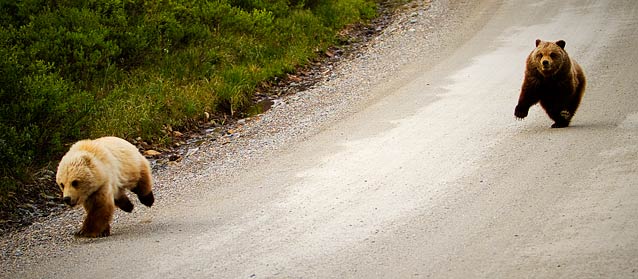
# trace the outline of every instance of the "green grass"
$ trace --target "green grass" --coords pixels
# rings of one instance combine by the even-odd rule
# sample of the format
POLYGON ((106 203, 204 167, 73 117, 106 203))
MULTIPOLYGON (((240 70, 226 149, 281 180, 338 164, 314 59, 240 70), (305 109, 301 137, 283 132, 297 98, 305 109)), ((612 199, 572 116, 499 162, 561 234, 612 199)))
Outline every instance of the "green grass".
MULTIPOLYGON (((47 166, 52 169, 71 143, 80 139, 112 135, 130 139, 139 137, 152 142, 167 143, 166 128, 185 128, 191 123, 203 119, 205 113, 237 115, 249 107, 256 87, 276 77, 280 77, 307 63, 328 47, 337 43, 336 34, 348 24, 369 20, 375 16, 376 0, 228 0, 206 1, 183 0, 147 1, 138 0, 72 1, 27 0, 0 2, 0 100, 0 221, 4 220, 17 205, 19 196, 41 188, 28 188, 24 185, 34 185, 32 173, 47 166)), ((44 188, 58 190, 54 184, 44 188)))

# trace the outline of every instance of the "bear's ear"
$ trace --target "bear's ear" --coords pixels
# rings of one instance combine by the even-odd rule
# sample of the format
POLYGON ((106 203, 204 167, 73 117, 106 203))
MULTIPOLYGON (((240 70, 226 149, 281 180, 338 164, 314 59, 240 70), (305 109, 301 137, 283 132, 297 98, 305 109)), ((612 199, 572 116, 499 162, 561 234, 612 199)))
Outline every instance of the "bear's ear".
POLYGON ((535 44, 536 47, 538 47, 538 46, 541 42, 541 40, 540 39, 536 39, 535 44))
POLYGON ((92 160, 91 156, 86 155, 82 155, 81 157, 81 161, 83 165, 87 166, 91 166, 92 164, 92 160))
POLYGON ((563 49, 564 49, 566 44, 564 40, 560 40, 556 42, 557 45, 563 49))

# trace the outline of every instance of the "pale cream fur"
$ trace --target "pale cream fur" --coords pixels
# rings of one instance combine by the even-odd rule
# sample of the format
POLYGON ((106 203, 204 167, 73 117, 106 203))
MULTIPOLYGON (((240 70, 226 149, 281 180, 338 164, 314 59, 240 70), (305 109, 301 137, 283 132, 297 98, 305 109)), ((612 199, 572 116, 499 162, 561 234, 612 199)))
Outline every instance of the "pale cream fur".
POLYGON ((104 137, 93 140, 83 140, 74 144, 60 162, 57 173, 56 180, 62 191, 66 203, 71 206, 83 205, 87 213, 84 225, 78 234, 92 237, 109 235, 109 224, 116 205, 129 213, 133 208, 125 193, 125 189, 134 191, 140 199, 147 198, 145 205, 150 206, 152 201, 150 169, 149 162, 139 152, 135 146, 125 140, 115 137, 104 137))
POLYGON ((102 186, 108 186, 108 191, 116 196, 124 189, 133 189, 140 178, 140 169, 149 167, 149 163, 131 143, 116 137, 104 137, 94 140, 83 140, 74 144, 60 162, 56 178, 57 182, 63 189, 63 196, 72 198, 76 204, 82 204, 83 200, 102 186), (71 187, 73 180, 77 180, 83 187, 71 187), (91 159, 92 166, 88 164, 91 159))

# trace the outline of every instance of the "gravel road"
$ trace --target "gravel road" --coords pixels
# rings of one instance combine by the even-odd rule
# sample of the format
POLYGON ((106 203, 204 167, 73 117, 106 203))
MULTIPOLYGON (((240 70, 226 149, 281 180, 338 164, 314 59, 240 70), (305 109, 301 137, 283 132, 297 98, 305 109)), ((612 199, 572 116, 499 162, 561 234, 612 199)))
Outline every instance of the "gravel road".
POLYGON ((194 145, 182 160, 155 169, 156 204, 149 210, 136 201, 134 213, 117 212, 110 237, 98 239, 81 239, 71 236, 81 223, 82 210, 68 210, 0 238, 0 278, 361 278, 638 278, 638 100, 635 96, 638 67, 638 2, 630 0, 604 1, 495 1, 436 1, 415 3, 354 57, 346 59, 325 73, 325 79, 307 90, 278 100, 269 112, 240 122, 229 134, 194 145), (585 98, 569 129, 550 129, 551 121, 537 105, 523 122, 514 120, 513 113, 521 84, 525 58, 537 39, 567 41, 567 52, 582 65, 589 80, 585 98))

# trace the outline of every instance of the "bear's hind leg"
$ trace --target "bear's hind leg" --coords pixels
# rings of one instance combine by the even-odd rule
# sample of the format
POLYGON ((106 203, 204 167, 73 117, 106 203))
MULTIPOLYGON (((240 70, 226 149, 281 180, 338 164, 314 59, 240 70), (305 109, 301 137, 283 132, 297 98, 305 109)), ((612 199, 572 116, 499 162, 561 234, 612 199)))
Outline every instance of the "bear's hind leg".
POLYGON ((94 238, 95 237, 105 237, 110 235, 110 224, 115 207, 112 201, 113 201, 112 197, 107 197, 102 191, 94 194, 85 201, 84 207, 87 213, 87 214, 81 229, 76 234, 77 236, 94 238))
POLYGON ((114 201, 115 205, 124 211, 129 213, 133 211, 134 207, 132 203, 124 193, 123 191, 119 191, 121 192, 115 197, 114 201))
POLYGON ((131 190, 133 192, 137 195, 141 203, 149 207, 154 203, 154 196, 151 188, 152 186, 152 178, 150 174, 150 168, 144 168, 141 172, 141 178, 137 183, 136 187, 131 190))

